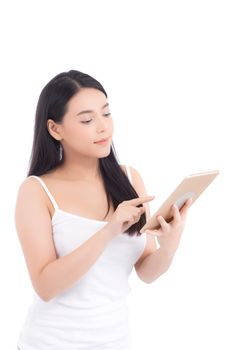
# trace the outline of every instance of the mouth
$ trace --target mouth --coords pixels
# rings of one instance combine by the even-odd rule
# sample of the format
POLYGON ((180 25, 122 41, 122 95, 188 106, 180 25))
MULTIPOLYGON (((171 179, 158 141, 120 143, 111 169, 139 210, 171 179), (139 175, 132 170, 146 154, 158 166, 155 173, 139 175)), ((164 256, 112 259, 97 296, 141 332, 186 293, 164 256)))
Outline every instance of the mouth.
POLYGON ((99 144, 104 144, 108 142, 109 140, 109 138, 105 138, 107 139, 102 139, 96 142, 93 142, 99 144))

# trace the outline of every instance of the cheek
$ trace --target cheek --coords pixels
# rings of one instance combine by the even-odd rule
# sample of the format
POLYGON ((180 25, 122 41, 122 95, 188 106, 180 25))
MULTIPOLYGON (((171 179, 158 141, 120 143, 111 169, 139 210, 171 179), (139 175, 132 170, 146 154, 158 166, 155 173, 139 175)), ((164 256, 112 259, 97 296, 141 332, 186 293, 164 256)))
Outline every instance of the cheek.
POLYGON ((73 123, 73 125, 71 125, 67 126, 65 133, 66 133, 66 138, 68 143, 75 145, 79 147, 90 142, 91 136, 92 135, 91 128, 89 128, 83 124, 77 123, 73 123))
POLYGON ((113 134, 114 130, 114 124, 112 119, 112 117, 110 121, 109 119, 109 123, 107 125, 106 129, 108 134, 111 135, 113 134))

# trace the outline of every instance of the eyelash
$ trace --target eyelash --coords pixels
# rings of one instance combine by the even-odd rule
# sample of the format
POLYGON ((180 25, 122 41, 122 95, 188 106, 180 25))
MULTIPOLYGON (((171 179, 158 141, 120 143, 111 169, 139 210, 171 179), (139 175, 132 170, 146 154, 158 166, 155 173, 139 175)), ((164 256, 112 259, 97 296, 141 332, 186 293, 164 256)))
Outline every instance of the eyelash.
MULTIPOLYGON (((87 121, 82 121, 81 123, 87 124, 93 119, 91 119, 87 121)), ((107 114, 103 114, 106 116, 111 115, 111 113, 105 113, 107 114)))

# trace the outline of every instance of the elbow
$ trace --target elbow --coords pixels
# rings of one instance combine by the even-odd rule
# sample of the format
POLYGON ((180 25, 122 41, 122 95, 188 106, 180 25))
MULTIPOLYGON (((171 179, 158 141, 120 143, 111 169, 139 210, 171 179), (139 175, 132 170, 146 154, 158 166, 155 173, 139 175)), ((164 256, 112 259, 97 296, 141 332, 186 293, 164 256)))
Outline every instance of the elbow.
POLYGON ((142 282, 144 282, 146 284, 150 284, 151 282, 152 281, 148 281, 142 280, 142 282))
POLYGON ((150 284, 155 281, 155 279, 153 280, 149 280, 141 279, 144 283, 149 284, 150 284))
POLYGON ((53 293, 56 291, 52 291, 47 288, 44 289, 39 291, 38 290, 38 295, 42 301, 43 300, 44 302, 48 302, 53 299, 56 295, 53 293))
POLYGON ((33 285, 34 289, 37 295, 41 300, 45 302, 49 302, 55 296, 54 293, 55 291, 50 280, 50 284, 47 277, 46 279, 46 275, 42 273, 40 273, 39 278, 35 279, 33 285))
POLYGON ((42 301, 47 302, 48 302, 52 299, 51 296, 50 297, 47 293, 41 292, 42 291, 34 288, 35 291, 37 295, 42 301))
POLYGON ((34 284, 34 286, 33 284, 34 290, 37 295, 41 300, 45 302, 49 302, 53 297, 49 292, 48 288, 45 288, 45 286, 40 286, 42 285, 39 286, 34 284))
POLYGON ((145 283, 148 284, 152 283, 154 281, 145 278, 145 276, 142 276, 138 271, 137 274, 140 280, 145 283))
POLYGON ((138 274, 138 275, 142 282, 147 283, 145 284, 150 284, 152 283, 160 277, 160 275, 154 275, 153 277, 151 276, 149 277, 148 275, 148 278, 144 278, 146 277, 141 275, 138 274))
POLYGON ((52 298, 48 296, 43 295, 43 297, 41 294, 40 298, 45 302, 49 302, 52 298))

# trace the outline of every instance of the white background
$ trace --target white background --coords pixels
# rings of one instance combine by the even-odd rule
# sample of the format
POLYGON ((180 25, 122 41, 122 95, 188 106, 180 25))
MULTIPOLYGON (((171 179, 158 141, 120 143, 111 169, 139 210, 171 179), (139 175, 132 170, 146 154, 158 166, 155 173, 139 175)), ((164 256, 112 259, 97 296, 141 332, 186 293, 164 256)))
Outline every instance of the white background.
POLYGON ((170 269, 152 284, 144 284, 133 271, 130 277, 131 293, 129 298, 130 320, 132 335, 132 350, 211 349, 232 350, 232 265, 232 178, 233 174, 232 157, 233 142, 231 124, 232 114, 233 60, 232 47, 233 31, 231 1, 198 0, 194 1, 57 1, 14 1, 2 2, 0 10, 1 56, 1 200, 0 204, 1 250, 0 258, 1 278, 0 320, 1 324, 0 349, 15 349, 17 338, 31 300, 32 288, 14 225, 14 210, 16 194, 19 186, 26 176, 32 143, 35 109, 40 92, 46 83, 60 72, 75 69, 91 75, 102 83, 107 92, 115 127, 113 140, 121 164, 128 164, 134 167, 141 173, 147 188, 147 192, 156 196, 150 206, 152 214, 169 192, 187 174, 216 169, 220 169, 220 174, 191 208, 181 242, 170 269))

